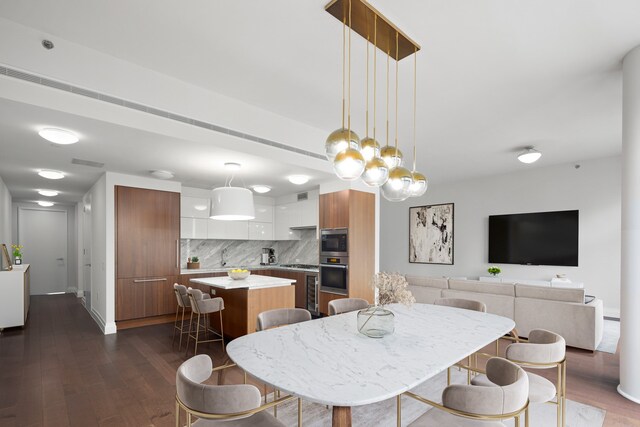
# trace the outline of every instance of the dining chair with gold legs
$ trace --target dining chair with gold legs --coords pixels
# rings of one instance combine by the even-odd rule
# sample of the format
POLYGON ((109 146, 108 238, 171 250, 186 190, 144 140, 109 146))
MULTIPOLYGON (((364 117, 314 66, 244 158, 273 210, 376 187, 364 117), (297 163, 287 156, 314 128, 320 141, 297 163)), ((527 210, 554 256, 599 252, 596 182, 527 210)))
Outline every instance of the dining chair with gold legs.
MULTIPOLYGON (((270 310, 259 313, 257 317, 256 332, 307 321, 312 319, 310 312, 308 310, 297 308, 283 308, 270 310)), ((302 404, 300 399, 298 399, 298 425, 302 426, 302 404)), ((267 387, 265 384, 265 405, 267 402, 267 387)), ((279 390, 274 389, 274 400, 276 399, 276 395, 279 394, 279 390)), ((274 406, 274 416, 277 416, 277 408, 274 406)))
MULTIPOLYGON (((414 427, 431 426, 451 426, 505 427, 501 420, 514 419, 515 427, 520 427, 520 417, 524 413, 525 427, 529 426, 528 405, 529 380, 526 372, 519 366, 505 359, 495 357, 487 361, 486 374, 496 386, 492 387, 458 384, 450 385, 443 390, 442 397, 442 404, 434 402, 412 392, 407 392, 403 394, 431 406, 435 409, 430 410, 409 425, 414 427)), ((398 416, 402 414, 398 405, 398 416)))
POLYGON ((224 344, 224 333, 222 313, 224 309, 224 303, 223 299, 219 297, 215 298, 205 298, 203 293, 198 289, 194 289, 188 288, 188 293, 192 310, 190 325, 187 340, 187 345, 186 354, 189 354, 189 342, 192 337, 195 341, 194 354, 197 354, 197 348, 200 343, 213 342, 221 342, 223 354, 225 349, 224 344), (215 331, 210 324, 210 314, 219 313, 220 331, 215 331), (209 332, 219 338, 206 339, 209 332), (193 319, 194 313, 197 317, 195 324, 195 336, 193 333, 194 324, 193 319), (205 339, 200 339, 201 329, 205 339))
MULTIPOLYGON (((487 309, 485 304, 480 301, 457 298, 440 298, 435 300, 434 304, 437 305, 469 310, 486 313, 487 309)), ((477 366, 476 354, 472 354, 467 357, 467 366, 477 366), (473 358, 474 363, 471 362, 473 358)), ((451 385, 451 378, 450 367, 447 370, 447 385, 451 385)), ((467 369, 467 383, 470 384, 472 373, 471 369, 467 369)))
MULTIPOLYGON (((522 367, 529 369, 555 369, 557 373, 556 384, 541 376, 528 372, 529 380, 529 399, 531 403, 548 403, 557 405, 557 427, 564 427, 566 423, 566 344, 563 337, 551 331, 538 329, 530 331, 527 342, 517 342, 509 345, 505 351, 506 358, 522 367)), ((487 386, 495 386, 487 376, 482 375, 474 378, 471 384, 487 386)))
POLYGON ((284 427, 285 425, 264 411, 294 399, 291 395, 282 397, 262 406, 260 392, 255 386, 247 384, 229 385, 216 385, 204 384, 217 369, 213 369, 213 364, 210 356, 202 354, 191 357, 179 367, 176 376, 176 412, 175 417, 176 427, 181 427, 181 413, 186 412, 186 425, 207 427, 222 426, 248 427, 253 426, 276 427, 284 427))
POLYGON ((335 315, 343 313, 355 311, 364 309, 369 307, 369 303, 367 300, 360 298, 343 298, 339 299, 333 300, 328 303, 329 316, 335 315))

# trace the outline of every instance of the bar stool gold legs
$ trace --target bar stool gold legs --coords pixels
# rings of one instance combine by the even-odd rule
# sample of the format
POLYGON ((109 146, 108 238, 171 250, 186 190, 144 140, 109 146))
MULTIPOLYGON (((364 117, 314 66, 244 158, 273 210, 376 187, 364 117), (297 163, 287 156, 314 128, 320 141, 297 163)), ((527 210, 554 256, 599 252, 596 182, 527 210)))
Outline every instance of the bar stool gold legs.
POLYGON ((401 394, 397 396, 397 427, 401 427, 402 413, 402 403, 401 399, 402 395, 401 394))
POLYGON ((223 333, 222 312, 219 312, 220 324, 220 332, 215 331, 210 324, 209 314, 204 314, 196 313, 195 329, 195 335, 193 335, 193 311, 191 314, 190 325, 187 339, 186 352, 187 356, 189 352, 189 341, 193 338, 195 342, 194 355, 197 354, 197 349, 199 344, 209 342, 221 342, 223 353, 225 350, 224 337, 223 333), (213 334, 213 336, 219 338, 207 339, 208 334, 213 334), (204 334, 204 339, 201 339, 201 333, 204 334))

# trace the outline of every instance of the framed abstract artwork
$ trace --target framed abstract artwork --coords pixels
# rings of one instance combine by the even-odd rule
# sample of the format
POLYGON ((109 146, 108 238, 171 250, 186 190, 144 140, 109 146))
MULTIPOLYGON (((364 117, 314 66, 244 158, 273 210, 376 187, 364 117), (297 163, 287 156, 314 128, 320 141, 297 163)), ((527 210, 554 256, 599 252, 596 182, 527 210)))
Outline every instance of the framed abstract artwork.
POLYGON ((454 265, 454 203, 436 205, 409 207, 409 263, 415 263, 454 265))

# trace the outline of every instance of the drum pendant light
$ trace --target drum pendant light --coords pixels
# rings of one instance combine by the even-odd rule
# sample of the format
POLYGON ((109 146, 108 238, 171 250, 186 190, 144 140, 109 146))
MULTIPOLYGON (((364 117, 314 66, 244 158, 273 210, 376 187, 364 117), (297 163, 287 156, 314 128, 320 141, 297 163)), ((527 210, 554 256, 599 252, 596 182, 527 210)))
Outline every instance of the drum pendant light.
MULTIPOLYGON (((386 183, 382 186, 382 193, 385 198, 390 201, 403 201, 410 197, 409 190, 413 182, 412 174, 409 170, 401 166, 395 166, 389 172, 389 178, 386 183)), ((398 60, 396 56, 396 68, 395 97, 395 147, 397 150, 398 142, 398 60)), ((398 34, 396 31, 396 55, 398 51, 398 34)))
POLYGON ((349 0, 349 13, 348 18, 349 22, 348 55, 348 107, 347 111, 348 125, 347 129, 348 145, 346 149, 337 153, 335 157, 333 166, 336 174, 340 179, 350 181, 360 178, 365 168, 365 160, 360 151, 360 147, 359 138, 351 130, 351 39, 351 0, 349 0), (354 136, 356 140, 355 148, 350 142, 354 136))
MULTIPOLYGON (((210 217, 212 219, 230 221, 249 220, 255 218, 255 212, 253 198, 253 194, 249 189, 241 187, 231 187, 234 176, 232 172, 230 179, 226 180, 224 186, 212 190, 210 217)), ((230 171, 232 167, 240 167, 237 163, 224 164, 230 171)))
POLYGON ((369 44, 367 39, 367 54, 366 58, 367 62, 366 85, 366 115, 367 137, 361 141, 361 151, 364 157, 367 161, 362 177, 364 183, 369 186, 374 187, 378 187, 382 185, 387 181, 389 173, 389 167, 380 157, 380 146, 376 139, 376 120, 377 72, 377 15, 374 18, 374 56, 373 60, 374 64, 373 101, 373 138, 368 138, 369 116, 369 44))
POLYGON ((427 191, 428 185, 427 178, 421 173, 416 170, 417 157, 416 128, 417 94, 417 50, 414 54, 414 83, 413 116, 413 141, 414 145, 413 150, 413 164, 412 177, 413 181, 409 189, 410 197, 420 197, 427 191))

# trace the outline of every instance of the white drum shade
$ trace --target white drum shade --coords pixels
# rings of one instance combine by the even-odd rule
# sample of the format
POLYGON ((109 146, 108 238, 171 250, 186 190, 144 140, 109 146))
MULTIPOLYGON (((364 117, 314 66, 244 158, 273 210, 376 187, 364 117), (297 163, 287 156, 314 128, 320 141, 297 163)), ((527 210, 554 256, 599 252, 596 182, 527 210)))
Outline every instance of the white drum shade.
POLYGON ((211 207, 211 212, 210 219, 234 221, 255 219, 255 213, 253 199, 253 195, 251 191, 245 188, 237 187, 221 187, 212 190, 211 207))

